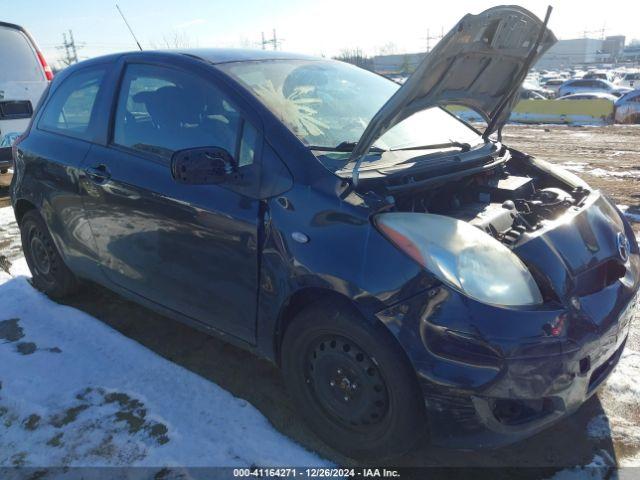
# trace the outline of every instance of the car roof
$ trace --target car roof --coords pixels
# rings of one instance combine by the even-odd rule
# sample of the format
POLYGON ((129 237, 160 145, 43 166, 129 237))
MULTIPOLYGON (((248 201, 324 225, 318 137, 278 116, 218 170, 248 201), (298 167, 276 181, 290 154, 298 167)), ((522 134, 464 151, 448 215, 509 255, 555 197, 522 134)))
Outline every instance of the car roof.
POLYGON ((623 95, 619 98, 619 101, 623 101, 640 96, 640 89, 636 89, 636 90, 629 91, 629 92, 623 95))
POLYGON ((18 30, 22 31, 26 31, 25 30, 22 26, 19 25, 6 22, 0 21, 0 27, 4 27, 18 30))
POLYGON ((194 58, 213 64, 218 64, 236 62, 243 62, 267 60, 324 60, 321 58, 302 54, 268 50, 221 48, 198 48, 190 49, 151 50, 119 52, 91 58, 72 65, 63 70, 70 73, 80 68, 95 64, 108 63, 113 62, 124 55, 129 56, 143 56, 157 54, 167 55, 186 56, 194 58))
POLYGON ((248 49, 224 48, 198 48, 194 49, 182 49, 165 51, 162 53, 177 53, 199 58, 208 62, 215 64, 234 62, 270 60, 319 60, 320 58, 302 54, 270 50, 248 49))

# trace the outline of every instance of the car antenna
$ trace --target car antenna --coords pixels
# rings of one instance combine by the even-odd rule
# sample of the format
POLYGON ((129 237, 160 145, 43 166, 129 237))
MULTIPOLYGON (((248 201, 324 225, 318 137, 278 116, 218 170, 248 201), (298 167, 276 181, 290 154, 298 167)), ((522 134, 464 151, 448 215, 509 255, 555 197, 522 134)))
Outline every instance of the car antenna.
POLYGON ((144 51, 143 50, 132 29, 130 26, 118 4, 115 5, 121 16, 132 36, 138 47, 140 51, 144 51))

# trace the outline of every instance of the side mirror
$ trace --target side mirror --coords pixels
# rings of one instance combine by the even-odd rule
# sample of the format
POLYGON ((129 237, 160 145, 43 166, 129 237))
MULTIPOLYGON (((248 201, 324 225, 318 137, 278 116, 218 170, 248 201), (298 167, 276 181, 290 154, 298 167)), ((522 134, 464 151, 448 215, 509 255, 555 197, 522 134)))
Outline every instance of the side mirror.
POLYGON ((172 155, 171 162, 171 170, 173 178, 178 182, 184 184, 196 185, 217 184, 224 182, 226 178, 236 172, 238 167, 237 162, 227 150, 217 147, 197 147, 177 151, 172 155))

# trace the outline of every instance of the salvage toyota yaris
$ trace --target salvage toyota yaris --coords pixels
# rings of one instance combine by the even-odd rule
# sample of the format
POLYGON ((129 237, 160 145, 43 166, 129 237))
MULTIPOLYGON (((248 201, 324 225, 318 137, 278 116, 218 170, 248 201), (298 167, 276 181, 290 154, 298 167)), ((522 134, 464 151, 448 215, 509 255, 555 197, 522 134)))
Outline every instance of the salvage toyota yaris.
POLYGON ((402 86, 346 63, 277 52, 224 50, 125 53, 94 59, 69 67, 55 77, 24 136, 14 146, 15 173, 10 191, 34 285, 55 299, 72 294, 85 279, 96 282, 153 309, 248 349, 279 364, 291 397, 312 429, 329 445, 350 457, 383 459, 407 452, 426 434, 432 443, 465 448, 496 446, 523 439, 576 410, 612 372, 624 348, 639 283, 640 254, 631 227, 612 202, 571 173, 502 144, 500 135, 528 69, 556 40, 545 23, 520 7, 496 7, 477 15, 467 15, 443 39, 402 86), (448 104, 471 108, 485 118, 487 127, 479 130, 448 113, 448 104))

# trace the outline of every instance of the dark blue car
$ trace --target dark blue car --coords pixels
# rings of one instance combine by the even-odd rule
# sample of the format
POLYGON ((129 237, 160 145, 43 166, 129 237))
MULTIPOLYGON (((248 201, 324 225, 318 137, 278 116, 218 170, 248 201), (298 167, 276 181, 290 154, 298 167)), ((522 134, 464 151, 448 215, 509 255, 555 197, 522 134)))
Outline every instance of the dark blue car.
POLYGON ((26 134, 14 146, 15 173, 10 191, 34 285, 55 299, 73 293, 85 279, 96 282, 140 303, 256 352, 281 366, 290 395, 313 430, 331 446, 350 456, 380 459, 402 454, 426 434, 431 442, 470 449, 522 440, 576 410, 611 373, 624 348, 639 281, 640 253, 630 226, 610 200, 574 175, 502 144, 499 137, 529 66, 556 41, 543 22, 519 7, 499 7, 462 19, 402 86, 346 63, 277 52, 220 50, 125 53, 89 60, 65 69, 50 84, 26 134), (487 120, 482 132, 457 119, 442 106, 452 104, 472 108, 487 120))

